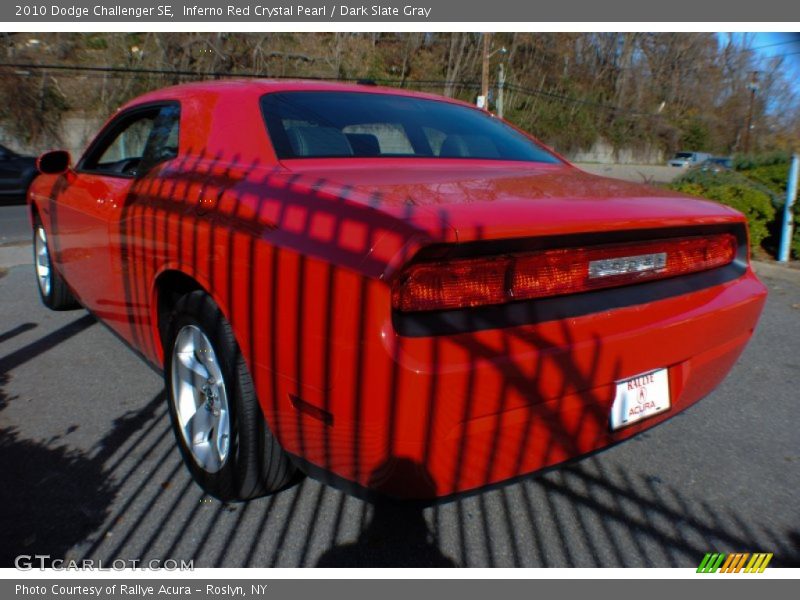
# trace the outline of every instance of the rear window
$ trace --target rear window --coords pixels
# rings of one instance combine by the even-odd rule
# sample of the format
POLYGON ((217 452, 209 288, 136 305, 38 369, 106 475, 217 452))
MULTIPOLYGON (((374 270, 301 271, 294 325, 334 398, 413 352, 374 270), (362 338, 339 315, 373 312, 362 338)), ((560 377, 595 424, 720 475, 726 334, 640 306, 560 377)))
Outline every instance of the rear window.
POLYGON ((560 162, 553 155, 501 121, 483 112, 465 106, 432 100, 392 95, 354 92, 284 92, 267 94, 261 99, 262 110, 273 145, 279 159, 338 157, 400 157, 490 159, 554 163, 560 162))

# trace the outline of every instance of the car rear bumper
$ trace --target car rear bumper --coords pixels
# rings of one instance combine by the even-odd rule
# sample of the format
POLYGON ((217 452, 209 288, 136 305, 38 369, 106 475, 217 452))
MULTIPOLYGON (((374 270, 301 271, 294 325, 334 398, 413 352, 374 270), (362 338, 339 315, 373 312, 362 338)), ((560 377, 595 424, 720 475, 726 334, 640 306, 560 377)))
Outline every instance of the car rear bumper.
POLYGON ((387 286, 369 286, 357 344, 343 344, 336 348, 336 375, 329 390, 304 390, 302 399, 281 388, 280 396, 293 398, 265 410, 284 448, 304 461, 351 482, 395 496, 425 498, 450 495, 536 471, 616 443, 665 420, 688 407, 713 390, 728 373, 753 332, 766 298, 766 290, 750 269, 733 281, 656 301, 559 320, 455 334, 414 337, 398 336, 391 322, 387 286), (672 409, 613 433, 608 424, 616 382, 658 368, 668 368, 672 409))

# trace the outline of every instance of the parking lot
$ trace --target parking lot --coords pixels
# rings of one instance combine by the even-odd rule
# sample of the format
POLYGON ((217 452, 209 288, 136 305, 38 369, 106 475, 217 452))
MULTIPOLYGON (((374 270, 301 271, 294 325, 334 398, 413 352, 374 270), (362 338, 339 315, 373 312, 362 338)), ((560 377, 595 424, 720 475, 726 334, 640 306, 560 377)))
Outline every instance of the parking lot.
POLYGON ((413 503, 368 503, 308 478, 280 493, 245 504, 225 504, 204 495, 183 467, 169 425, 161 378, 85 311, 50 312, 41 305, 36 291, 22 207, 0 208, 0 430, 2 566, 10 566, 18 554, 48 554, 55 558, 104 560, 194 560, 194 566, 554 566, 696 567, 706 552, 774 552, 773 566, 800 566, 800 440, 798 415, 800 370, 800 272, 765 265, 758 270, 771 292, 759 328, 733 372, 712 395, 672 420, 621 445, 562 467, 484 491, 426 506, 413 503))

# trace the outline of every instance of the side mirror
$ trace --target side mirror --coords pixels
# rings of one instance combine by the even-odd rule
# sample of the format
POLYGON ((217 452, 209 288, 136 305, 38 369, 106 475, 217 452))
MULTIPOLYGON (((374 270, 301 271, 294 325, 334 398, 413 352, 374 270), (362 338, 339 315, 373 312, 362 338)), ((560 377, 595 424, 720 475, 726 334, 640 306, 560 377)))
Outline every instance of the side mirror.
POLYGON ((71 157, 69 152, 62 150, 54 150, 42 154, 37 160, 36 165, 39 172, 43 174, 60 175, 65 173, 69 170, 71 163, 71 157))

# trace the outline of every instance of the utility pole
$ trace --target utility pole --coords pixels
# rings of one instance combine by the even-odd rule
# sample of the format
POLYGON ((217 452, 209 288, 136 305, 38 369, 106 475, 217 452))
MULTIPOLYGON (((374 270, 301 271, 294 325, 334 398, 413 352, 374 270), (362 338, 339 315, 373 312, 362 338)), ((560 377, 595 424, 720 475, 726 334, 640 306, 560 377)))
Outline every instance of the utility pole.
POLYGON ((743 146, 744 154, 748 154, 750 147, 750 139, 756 94, 759 88, 758 79, 758 71, 753 71, 751 80, 747 87, 751 93, 746 128, 743 146))
POLYGON ((505 80, 504 63, 500 62, 498 69, 498 86, 497 109, 498 116, 503 119, 504 113, 504 88, 505 80))
POLYGON ((479 97, 478 106, 488 111, 489 73, 489 61, 490 55, 489 53, 491 37, 491 33, 483 33, 483 49, 482 72, 481 97, 479 97))
MULTIPOLYGON (((509 52, 505 46, 490 52, 492 33, 483 33, 482 77, 481 86, 481 95, 478 96, 477 106, 485 110, 489 111, 489 91, 490 61, 491 57, 498 53, 505 55, 509 52)), ((504 65, 502 62, 499 66, 498 85, 498 99, 497 104, 499 116, 503 117, 503 95, 505 79, 504 65)))

